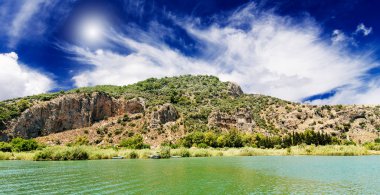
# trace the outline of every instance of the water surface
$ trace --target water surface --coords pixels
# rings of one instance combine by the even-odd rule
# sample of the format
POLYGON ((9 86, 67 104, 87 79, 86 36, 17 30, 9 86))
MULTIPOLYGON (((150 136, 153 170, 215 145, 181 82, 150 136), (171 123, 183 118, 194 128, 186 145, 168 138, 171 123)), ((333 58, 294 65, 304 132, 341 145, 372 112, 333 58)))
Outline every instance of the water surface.
POLYGON ((152 160, 108 160, 86 161, 38 162, 30 161, 0 161, 0 194, 23 194, 50 193, 65 194, 69 193, 86 194, 200 194, 329 194, 376 194, 380 192, 380 156, 333 157, 315 156, 265 156, 260 157, 231 157, 191 158, 152 160))

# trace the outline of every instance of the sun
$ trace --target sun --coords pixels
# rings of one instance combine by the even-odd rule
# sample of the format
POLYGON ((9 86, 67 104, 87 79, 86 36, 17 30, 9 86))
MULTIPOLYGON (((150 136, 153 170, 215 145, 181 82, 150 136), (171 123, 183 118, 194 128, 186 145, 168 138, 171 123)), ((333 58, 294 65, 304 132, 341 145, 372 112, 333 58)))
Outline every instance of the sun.
POLYGON ((88 44, 95 44, 101 42, 104 37, 105 29, 104 25, 100 20, 90 19, 86 19, 88 20, 83 20, 80 24, 79 28, 80 30, 80 36, 81 40, 88 44))
POLYGON ((92 41, 96 41, 100 38, 102 33, 102 29, 101 26, 95 23, 91 23, 87 24, 84 28, 84 33, 88 40, 92 41))
POLYGON ((103 28, 100 22, 94 21, 88 21, 83 25, 82 34, 84 35, 82 35, 85 40, 91 43, 95 43, 100 41, 102 37, 103 32, 103 28))

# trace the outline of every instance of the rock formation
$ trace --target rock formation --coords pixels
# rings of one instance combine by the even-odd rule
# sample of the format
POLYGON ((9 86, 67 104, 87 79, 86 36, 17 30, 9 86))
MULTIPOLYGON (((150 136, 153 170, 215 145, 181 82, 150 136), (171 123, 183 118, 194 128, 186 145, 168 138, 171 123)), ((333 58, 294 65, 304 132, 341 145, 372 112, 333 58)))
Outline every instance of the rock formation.
POLYGON ((208 119, 208 122, 209 126, 214 126, 224 128, 229 128, 234 127, 246 132, 253 132, 253 127, 254 129, 255 124, 252 117, 252 113, 247 109, 239 109, 233 114, 229 114, 218 111, 215 111, 211 113, 208 119))
POLYGON ((227 86, 228 92, 231 96, 237 97, 243 94, 243 92, 240 86, 236 84, 231 82, 227 82, 227 86))
POLYGON ((48 102, 35 105, 24 112, 22 114, 14 124, 13 129, 13 136, 15 137, 19 136, 27 138, 31 138, 67 130, 89 126, 95 122, 115 115, 119 112, 120 106, 119 102, 115 99, 104 93, 97 92, 90 95, 80 94, 72 94, 63 96, 48 102))
POLYGON ((132 114, 143 113, 145 109, 145 100, 142 98, 136 98, 129 100, 124 103, 123 109, 124 112, 132 114))
POLYGON ((175 107, 171 104, 168 103, 163 105, 156 111, 153 111, 150 125, 152 129, 153 128, 157 128, 164 124, 168 122, 175 121, 179 118, 179 114, 175 107))

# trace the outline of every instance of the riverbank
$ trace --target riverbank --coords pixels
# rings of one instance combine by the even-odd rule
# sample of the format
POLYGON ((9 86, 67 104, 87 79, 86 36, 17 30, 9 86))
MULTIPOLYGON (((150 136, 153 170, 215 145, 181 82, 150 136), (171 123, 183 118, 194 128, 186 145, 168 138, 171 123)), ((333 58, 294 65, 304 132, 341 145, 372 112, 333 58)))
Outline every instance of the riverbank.
MULTIPOLYGON (((168 149, 165 151, 167 155, 179 157, 204 157, 227 156, 275 156, 298 155, 311 155, 334 156, 346 156, 369 155, 380 155, 380 151, 370 150, 363 146, 330 145, 326 146, 300 145, 284 149, 265 149, 245 147, 243 148, 190 148, 168 149)), ((162 153, 162 149, 146 149, 138 150, 109 148, 101 148, 94 146, 76 146, 72 147, 64 146, 54 146, 30 152, 0 152, 0 160, 87 160, 110 159, 114 157, 120 157, 128 159, 147 159, 149 156, 162 153)))

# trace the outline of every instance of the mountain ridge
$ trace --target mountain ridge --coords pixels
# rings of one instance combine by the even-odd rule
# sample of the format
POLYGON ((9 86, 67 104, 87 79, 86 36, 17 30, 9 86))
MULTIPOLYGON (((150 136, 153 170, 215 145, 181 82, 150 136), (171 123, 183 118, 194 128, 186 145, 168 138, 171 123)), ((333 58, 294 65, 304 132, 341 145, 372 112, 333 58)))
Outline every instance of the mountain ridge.
POLYGON ((119 143, 123 139, 138 134, 143 136, 145 142, 155 146, 159 145, 165 142, 176 142, 192 132, 208 132, 221 133, 236 130, 243 133, 282 137, 286 134, 308 130, 325 133, 342 140, 350 140, 360 143, 374 140, 379 136, 380 126, 380 106, 333 105, 310 105, 291 102, 268 96, 253 94, 244 94, 239 86, 231 82, 221 82, 216 76, 196 76, 186 75, 175 77, 167 77, 159 79, 152 78, 133 84, 125 86, 116 86, 106 85, 80 88, 61 92, 32 96, 0 102, 0 138, 5 141, 15 137, 36 138, 43 142, 50 144, 64 144, 72 142, 79 136, 85 136, 91 144, 103 145, 119 143))

